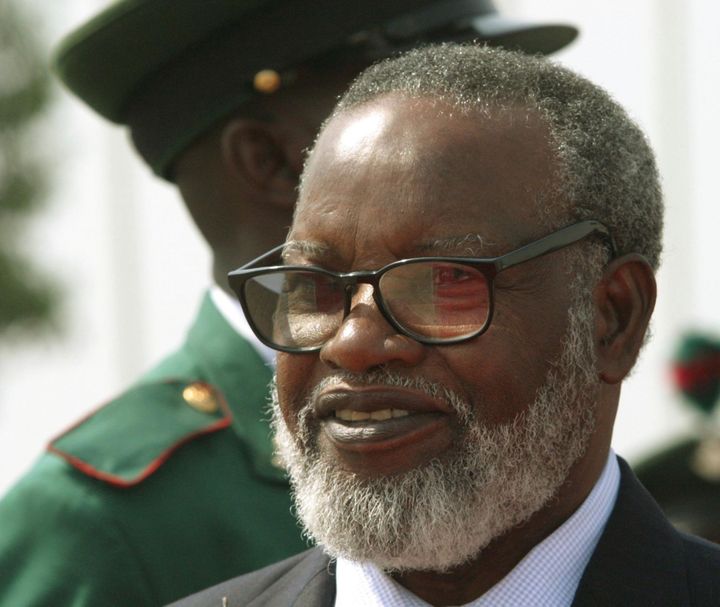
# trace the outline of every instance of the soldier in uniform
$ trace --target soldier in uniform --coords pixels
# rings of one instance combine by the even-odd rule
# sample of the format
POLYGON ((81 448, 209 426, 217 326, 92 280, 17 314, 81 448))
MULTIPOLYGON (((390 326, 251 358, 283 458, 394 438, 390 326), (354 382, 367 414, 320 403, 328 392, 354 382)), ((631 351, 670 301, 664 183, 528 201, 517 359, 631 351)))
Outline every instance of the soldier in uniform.
POLYGON ((290 222, 303 156, 338 93, 358 71, 372 61, 422 41, 479 39, 532 52, 549 53, 573 40, 577 32, 572 26, 519 24, 500 17, 489 0, 365 0, 361 2, 268 0, 119 0, 65 39, 55 58, 60 80, 103 117, 128 127, 137 151, 157 175, 176 184, 190 213, 213 251, 216 285, 210 289, 183 346, 129 388, 57 438, 32 469, 0 502, 0 606, 19 607, 30 605, 158 605, 302 550, 305 546, 292 514, 284 472, 274 466, 264 409, 272 359, 252 335, 238 307, 224 290, 226 273, 283 240, 290 222))

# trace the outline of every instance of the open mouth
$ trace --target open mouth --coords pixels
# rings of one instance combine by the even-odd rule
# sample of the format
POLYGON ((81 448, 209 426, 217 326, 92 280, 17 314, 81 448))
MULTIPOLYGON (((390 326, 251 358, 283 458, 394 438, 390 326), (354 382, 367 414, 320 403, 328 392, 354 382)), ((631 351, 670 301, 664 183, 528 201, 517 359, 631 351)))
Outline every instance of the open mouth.
POLYGON ((335 411, 335 417, 344 421, 385 421, 394 418, 400 418, 410 415, 410 411, 403 409, 390 409, 389 408, 370 411, 359 411, 351 409, 343 409, 335 411))
POLYGON ((409 414, 404 416, 384 420, 345 421, 335 417, 324 419, 323 424, 325 432, 336 442, 347 448, 365 449, 376 448, 398 448, 402 442, 418 440, 424 435, 435 431, 447 416, 440 413, 423 413, 409 414), (389 442, 393 444, 383 444, 389 442))
POLYGON ((364 387, 348 389, 334 389, 320 396, 315 409, 326 435, 339 449, 355 451, 373 451, 397 448, 407 443, 417 442, 438 431, 440 426, 449 424, 449 406, 444 402, 413 390, 382 387, 364 387))

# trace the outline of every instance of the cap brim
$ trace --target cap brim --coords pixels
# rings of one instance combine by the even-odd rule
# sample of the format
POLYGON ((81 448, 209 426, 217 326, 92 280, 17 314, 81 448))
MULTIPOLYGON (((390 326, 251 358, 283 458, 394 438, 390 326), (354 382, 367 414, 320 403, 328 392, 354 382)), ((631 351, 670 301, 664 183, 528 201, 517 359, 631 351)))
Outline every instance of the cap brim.
POLYGON ((117 2, 67 36, 56 49, 53 62, 55 70, 65 85, 101 115, 115 122, 122 121, 123 103, 144 78, 174 59, 183 52, 228 24, 241 20, 266 3, 260 0, 209 2, 207 8, 198 2, 179 2, 169 11, 167 1, 159 0, 117 2))
POLYGON ((564 24, 542 24, 520 21, 495 14, 474 18, 471 23, 479 39, 510 50, 521 50, 526 53, 535 54, 550 54, 570 44, 578 35, 578 29, 570 25, 564 24))
POLYGON ((259 70, 285 71, 332 50, 347 47, 358 33, 373 32, 377 26, 410 16, 422 23, 429 18, 427 35, 402 40, 397 47, 392 40, 385 50, 385 57, 421 41, 433 42, 433 28, 440 32, 438 40, 483 40, 490 44, 531 53, 549 53, 569 43, 578 33, 570 26, 525 23, 497 16, 491 2, 477 0, 457 2, 456 13, 448 12, 450 3, 433 0, 364 0, 355 4, 330 0, 305 0, 301 3, 258 0, 127 0, 117 3, 67 37, 55 54, 55 69, 64 84, 104 118, 129 125, 136 148, 156 173, 166 176, 174 159, 198 134, 253 96, 252 79, 259 70), (450 18, 463 26, 455 38, 447 26, 450 18))

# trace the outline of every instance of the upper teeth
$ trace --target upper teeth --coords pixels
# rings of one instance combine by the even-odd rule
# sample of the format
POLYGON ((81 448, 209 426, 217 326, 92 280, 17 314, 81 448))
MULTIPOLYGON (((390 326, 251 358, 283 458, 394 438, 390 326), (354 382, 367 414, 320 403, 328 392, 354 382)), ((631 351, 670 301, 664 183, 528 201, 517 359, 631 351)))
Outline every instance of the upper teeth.
POLYGON ((380 421, 392 418, 403 417, 409 415, 409 411, 400 409, 385 409, 369 412, 357 411, 349 409, 342 410, 337 410, 334 415, 341 420, 350 421, 356 421, 375 420, 380 421))

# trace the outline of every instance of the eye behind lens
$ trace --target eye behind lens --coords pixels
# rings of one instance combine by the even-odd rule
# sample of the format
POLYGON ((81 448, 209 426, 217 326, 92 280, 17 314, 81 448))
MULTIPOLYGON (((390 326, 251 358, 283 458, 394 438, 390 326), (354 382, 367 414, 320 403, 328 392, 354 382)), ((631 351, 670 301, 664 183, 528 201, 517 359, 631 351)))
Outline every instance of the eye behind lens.
POLYGON ((455 339, 475 334, 483 329, 488 319, 490 305, 489 284, 483 273, 469 265, 440 261, 428 261, 407 264, 393 268, 381 276, 380 287, 384 304, 398 325, 411 333, 430 339, 455 339))
POLYGON ((302 270, 280 271, 251 278, 246 282, 244 291, 247 310, 257 330, 266 341, 283 348, 306 348, 320 346, 332 336, 342 321, 344 306, 344 293, 340 281, 331 276, 321 272, 302 270))

